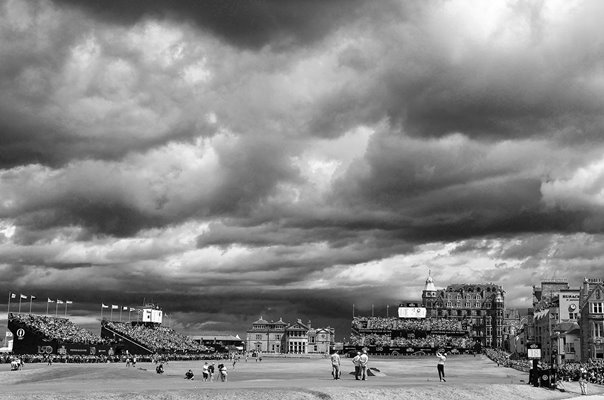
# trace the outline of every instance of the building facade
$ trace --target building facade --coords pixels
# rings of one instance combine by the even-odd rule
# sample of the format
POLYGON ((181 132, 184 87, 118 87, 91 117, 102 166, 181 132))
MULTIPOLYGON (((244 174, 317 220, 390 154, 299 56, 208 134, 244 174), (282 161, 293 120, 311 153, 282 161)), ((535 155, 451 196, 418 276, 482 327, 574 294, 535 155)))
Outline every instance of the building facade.
POLYGON ((503 330, 504 322, 504 298, 505 292, 501 286, 493 284, 452 284, 443 289, 437 290, 431 277, 429 275, 422 293, 422 303, 426 310, 426 317, 435 319, 440 317, 459 320, 470 333, 470 338, 484 346, 502 348, 504 340, 503 330))
POLYGON ((585 362, 591 359, 604 359, 604 287, 602 279, 596 278, 585 278, 580 291, 579 300, 579 321, 581 341, 581 361, 585 362))
POLYGON ((287 323, 282 320, 269 322, 260 317, 246 333, 246 347, 247 351, 277 354, 315 354, 328 353, 335 340, 335 329, 330 327, 322 328, 313 328, 310 321, 304 323, 299 319, 294 323, 287 323))

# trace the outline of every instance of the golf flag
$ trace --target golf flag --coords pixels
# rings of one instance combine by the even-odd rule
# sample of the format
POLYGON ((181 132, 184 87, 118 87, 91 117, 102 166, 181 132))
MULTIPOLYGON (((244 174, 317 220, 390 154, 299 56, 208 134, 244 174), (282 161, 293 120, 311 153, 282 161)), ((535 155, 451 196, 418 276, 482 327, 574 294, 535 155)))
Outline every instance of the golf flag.
POLYGON ((61 300, 57 299, 57 304, 63 304, 65 303, 61 300))
POLYGON ((36 298, 36 296, 31 295, 30 298, 32 300, 36 298))
POLYGON ((20 299, 27 299, 27 295, 20 294, 20 299))
POLYGON ((72 301, 67 300, 66 303, 67 304, 72 304, 72 301))
POLYGON ((109 308, 109 306, 104 304, 102 304, 102 308, 109 308))
POLYGON ((134 308, 130 308, 130 312, 133 312, 137 310, 134 308))
POLYGON ((122 310, 128 310, 128 307, 127 306, 123 306, 122 310))
POLYGON ((49 298, 47 298, 47 303, 54 303, 54 300, 52 300, 49 298))
POLYGON ((16 294, 15 293, 11 293, 11 298, 14 299, 16 298, 16 294))
POLYGON ((112 305, 111 309, 113 310, 114 309, 119 309, 119 306, 117 305, 112 305))

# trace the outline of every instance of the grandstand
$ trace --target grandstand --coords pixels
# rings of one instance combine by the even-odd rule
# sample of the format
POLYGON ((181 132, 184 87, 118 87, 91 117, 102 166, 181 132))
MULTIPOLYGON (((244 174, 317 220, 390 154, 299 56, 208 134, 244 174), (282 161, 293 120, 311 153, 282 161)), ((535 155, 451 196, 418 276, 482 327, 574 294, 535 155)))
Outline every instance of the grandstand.
POLYGON ((143 310, 143 317, 142 321, 122 322, 111 321, 104 318, 101 322, 101 332, 100 336, 78 326, 68 319, 56 317, 31 314, 9 313, 8 326, 14 337, 12 351, 15 354, 102 356, 118 356, 124 353, 143 355, 156 353, 165 354, 199 354, 214 350, 161 324, 162 319, 161 310, 155 306, 143 310))
MULTIPOLYGON (((414 308, 418 316, 409 318, 361 317, 354 317, 352 321, 350 341, 345 344, 345 352, 350 354, 366 347, 371 354, 389 354, 393 355, 408 354, 434 353, 440 349, 455 352, 473 352, 477 343, 471 339, 468 327, 463 325, 459 320, 443 318, 425 318, 425 312, 418 308, 414 308)), ((403 316, 411 313, 403 311, 403 316)))
POLYGON ((150 354, 154 353, 189 354, 196 354, 210 351, 211 349, 196 342, 192 339, 160 324, 154 323, 134 321, 132 322, 118 322, 103 320, 101 328, 101 337, 114 341, 118 350, 123 351, 127 350, 130 354, 150 354))
POLYGON ((9 313, 8 326, 14 337, 12 350, 14 354, 24 354, 101 355, 113 355, 113 343, 100 337, 85 329, 79 327, 66 318, 61 318, 30 314, 9 313))

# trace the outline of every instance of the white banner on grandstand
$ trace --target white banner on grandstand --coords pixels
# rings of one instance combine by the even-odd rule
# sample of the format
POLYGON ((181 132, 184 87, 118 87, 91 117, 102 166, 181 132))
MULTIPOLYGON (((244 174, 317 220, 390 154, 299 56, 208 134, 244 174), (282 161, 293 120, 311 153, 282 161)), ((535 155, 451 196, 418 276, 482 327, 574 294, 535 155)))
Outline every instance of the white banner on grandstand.
POLYGON ((420 307, 399 307, 398 310, 398 317, 401 318, 426 318, 426 308, 420 307))

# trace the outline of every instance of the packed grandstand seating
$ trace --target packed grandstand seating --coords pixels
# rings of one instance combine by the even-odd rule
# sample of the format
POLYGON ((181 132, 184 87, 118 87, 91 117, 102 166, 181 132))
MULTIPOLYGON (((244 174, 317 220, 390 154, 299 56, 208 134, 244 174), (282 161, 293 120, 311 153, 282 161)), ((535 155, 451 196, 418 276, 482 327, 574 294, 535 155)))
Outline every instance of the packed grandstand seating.
POLYGON ((122 335, 129 337, 134 341, 153 351, 160 352, 199 352, 208 351, 207 347, 199 344, 188 337, 177 332, 170 328, 159 325, 152 325, 134 324, 123 322, 119 322, 107 321, 105 326, 110 329, 122 335))
POLYGON ((355 346, 384 346, 395 347, 395 346, 431 348, 452 347, 459 349, 470 349, 475 346, 475 342, 465 337, 442 335, 427 335, 421 338, 402 338, 404 337, 393 338, 388 334, 376 334, 356 335, 351 335, 349 344, 355 346))
POLYGON ((54 317, 30 314, 12 314, 8 317, 18 326, 24 328, 51 340, 57 340, 63 343, 75 343, 98 344, 105 342, 100 336, 96 335, 85 329, 79 327, 69 320, 65 318, 58 318, 54 317))
POLYGON ((604 384, 604 361, 600 359, 596 360, 593 359, 586 363, 573 363, 567 362, 560 366, 557 370, 558 375, 562 381, 575 381, 579 380, 581 373, 581 368, 584 368, 586 372, 586 380, 587 382, 601 385, 604 384))
POLYGON ((461 322, 457 320, 440 318, 436 319, 429 318, 427 319, 401 319, 393 317, 389 318, 379 317, 354 317, 352 323, 353 330, 360 331, 364 330, 383 331, 405 331, 428 332, 435 331, 458 332, 460 333, 465 332, 461 322))

